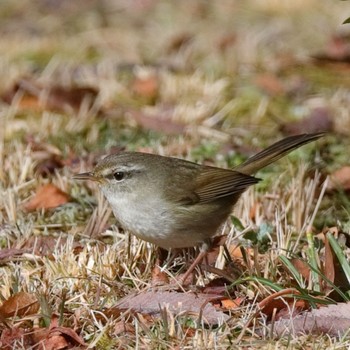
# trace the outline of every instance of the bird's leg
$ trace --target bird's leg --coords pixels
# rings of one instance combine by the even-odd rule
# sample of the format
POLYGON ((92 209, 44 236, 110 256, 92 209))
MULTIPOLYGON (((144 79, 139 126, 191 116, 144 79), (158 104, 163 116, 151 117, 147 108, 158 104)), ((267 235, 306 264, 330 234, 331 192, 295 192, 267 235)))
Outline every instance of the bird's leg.
POLYGON ((203 242, 201 246, 200 247, 200 252, 190 266, 186 272, 181 278, 181 284, 185 284, 188 278, 198 264, 200 264, 205 257, 211 245, 211 241, 209 240, 204 242, 203 242))

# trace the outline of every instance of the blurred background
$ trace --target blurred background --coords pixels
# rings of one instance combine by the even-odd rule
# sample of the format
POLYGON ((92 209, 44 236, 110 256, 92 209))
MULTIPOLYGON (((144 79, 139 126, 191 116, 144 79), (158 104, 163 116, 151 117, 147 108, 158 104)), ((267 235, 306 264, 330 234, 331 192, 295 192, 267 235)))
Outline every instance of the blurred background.
POLYGON ((341 23, 350 16, 350 4, 346 1, 321 1, 314 0, 276 1, 270 0, 224 1, 95 1, 91 0, 81 1, 9 1, 3 0, 0 5, 0 58, 2 109, 2 118, 7 122, 1 133, 12 138, 17 133, 26 133, 40 141, 48 141, 64 152, 83 152, 114 147, 135 149, 140 147, 171 155, 184 155, 198 146, 217 152, 222 147, 224 152, 239 150, 249 154, 250 150, 238 149, 247 145, 260 147, 280 133, 289 134, 320 129, 347 134, 350 129, 349 94, 350 25, 341 23), (65 139, 65 145, 58 144, 60 138, 65 139), (8 113, 7 107, 11 106, 11 118, 8 113))

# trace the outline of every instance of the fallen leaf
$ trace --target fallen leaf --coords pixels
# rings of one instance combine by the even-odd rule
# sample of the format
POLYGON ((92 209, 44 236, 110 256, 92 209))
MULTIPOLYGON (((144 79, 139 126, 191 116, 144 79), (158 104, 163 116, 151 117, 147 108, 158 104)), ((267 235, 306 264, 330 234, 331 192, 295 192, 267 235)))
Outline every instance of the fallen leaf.
MULTIPOLYGON (((329 235, 331 235, 339 241, 343 238, 345 238, 343 234, 339 233, 338 227, 327 228, 326 234, 324 235, 325 239, 325 259, 324 264, 323 271, 326 277, 337 287, 344 292, 350 291, 350 285, 347 277, 345 273, 337 256, 331 246, 329 242, 329 235)), ((343 299, 335 289, 333 292, 333 287, 325 281, 324 283, 325 287, 328 291, 332 291, 329 295, 333 300, 338 301, 342 301, 343 299)))
POLYGON ((255 84, 260 88, 270 95, 274 96, 281 95, 285 93, 285 89, 282 82, 281 81, 278 77, 274 75, 269 73, 264 73, 266 74, 261 74, 255 77, 255 84))
POLYGON ((16 316, 22 317, 20 316, 31 315, 37 313, 40 307, 37 299, 35 295, 29 293, 23 292, 19 292, 10 297, 6 300, 3 303, 0 307, 0 315, 5 318, 16 316))
POLYGON ((158 96, 159 90, 160 85, 158 77, 155 75, 151 75, 146 77, 142 78, 137 77, 132 83, 131 88, 132 91, 137 95, 141 97, 149 99, 153 101, 158 96))
POLYGON ((186 126, 182 124, 172 121, 170 117, 161 114, 152 116, 139 111, 134 110, 130 110, 126 113, 126 117, 131 119, 135 121, 143 128, 160 132, 167 134, 173 134, 177 135, 180 134, 184 134, 186 126))
POLYGON ((37 189, 34 197, 29 200, 24 206, 24 208, 27 212, 32 211, 39 209, 48 209, 55 208, 61 205, 68 203, 70 200, 70 196, 59 188, 52 184, 47 184, 37 189))
POLYGON ((330 176, 330 180, 328 186, 328 190, 334 190, 339 189, 347 191, 350 190, 350 166, 348 165, 337 170, 332 174, 330 176))
POLYGON ((221 295, 198 293, 186 293, 162 291, 147 291, 136 294, 126 296, 115 305, 112 309, 116 309, 119 311, 123 311, 130 310, 137 313, 151 315, 154 317, 159 317, 162 309, 166 309, 173 314, 179 314, 188 316, 197 320, 201 316, 203 321, 207 324, 212 325, 216 325, 228 320, 229 316, 214 307, 210 302, 222 298, 221 295))
POLYGON ((310 271, 311 271, 310 267, 304 260, 297 258, 292 258, 290 261, 296 269, 302 276, 307 281, 309 281, 310 275, 310 271))
POLYGON ((230 310, 237 309, 241 304, 243 300, 242 298, 238 298, 234 299, 225 299, 221 300, 221 307, 225 310, 230 310))
POLYGON ((314 133, 323 131, 325 132, 332 131, 334 126, 333 119, 334 119, 333 115, 329 109, 325 107, 318 107, 320 108, 315 108, 311 111, 309 116, 299 121, 296 121, 283 124, 280 127, 281 132, 287 135, 294 135, 304 133, 314 133))
MULTIPOLYGON (((24 252, 29 253, 27 252, 33 253, 39 256, 46 256, 47 258, 51 258, 53 252, 57 246, 63 246, 67 243, 68 237, 63 236, 59 237, 51 236, 31 236, 26 240, 21 242, 20 247, 24 252)), ((77 241, 73 243, 73 249, 72 254, 76 255, 83 247, 81 243, 77 241)))
POLYGON ((219 236, 215 236, 213 239, 212 244, 206 255, 206 263, 209 265, 214 265, 216 262, 220 251, 220 247, 224 245, 226 241, 227 237, 227 235, 221 235, 219 236))
POLYGON ((18 327, 15 327, 11 328, 4 328, 1 334, 0 340, 1 350, 10 350, 17 349, 16 345, 21 344, 21 348, 24 349, 31 349, 32 347, 35 343, 35 341, 33 341, 31 333, 26 331, 25 329, 18 327))
POLYGON ((226 33, 220 37, 216 42, 216 46, 218 50, 220 53, 224 53, 230 48, 234 46, 237 40, 237 35, 234 33, 226 33))
POLYGON ((274 334, 276 337, 295 336, 307 334, 325 334, 329 336, 336 337, 341 336, 349 331, 350 327, 350 303, 339 303, 335 305, 330 305, 317 309, 306 312, 304 312, 297 316, 284 318, 274 322, 274 334))
POLYGON ((324 51, 311 56, 318 62, 342 63, 350 63, 350 45, 349 41, 347 37, 340 34, 338 34, 331 37, 324 51))
POLYGON ((293 305, 294 315, 310 307, 307 301, 301 300, 296 301, 293 295, 300 295, 299 291, 293 288, 289 288, 274 293, 270 295, 264 299, 259 303, 259 310, 262 312, 270 319, 277 310, 276 317, 277 320, 279 318, 278 314, 285 312, 284 310, 290 311, 290 305, 293 305))
POLYGON ((169 282, 169 276, 163 271, 162 270, 159 265, 157 265, 152 269, 152 273, 151 280, 152 286, 154 286, 167 285, 169 282))
POLYGON ((0 249, 0 261, 2 261, 16 256, 20 256, 24 254, 29 252, 31 250, 27 249, 8 248, 3 248, 5 249, 0 249))
POLYGON ((132 324, 131 322, 127 322, 123 320, 121 320, 115 324, 113 334, 115 336, 119 336, 126 333, 135 334, 135 328, 132 324))
POLYGON ((191 33, 185 32, 177 34, 168 40, 169 43, 165 51, 169 54, 178 52, 180 49, 192 42, 194 37, 191 33))
POLYGON ((12 104, 12 103, 17 95, 22 95, 18 106, 23 109, 45 110, 46 109, 67 112, 78 111, 80 108, 83 102, 87 103, 87 107, 90 108, 94 103, 99 92, 94 88, 90 87, 66 87, 54 85, 50 86, 42 86, 35 82, 29 79, 21 79, 0 97, 5 103, 12 104))
POLYGON ((53 155, 52 157, 44 159, 41 161, 36 163, 34 170, 36 175, 45 177, 49 175, 54 173, 56 169, 59 169, 63 167, 63 163, 61 158, 57 156, 53 155))
POLYGON ((71 328, 59 326, 59 318, 56 314, 52 314, 51 320, 49 328, 47 329, 40 328, 35 330, 33 333, 33 337, 39 345, 38 350, 53 350, 77 348, 82 349, 86 349, 86 345, 83 339, 71 328))
MULTIPOLYGON (((338 260, 330 245, 329 241, 326 234, 325 239, 325 257, 323 269, 324 270, 323 272, 326 278, 332 283, 334 282, 335 278, 335 266, 334 262, 338 260)), ((332 288, 329 284, 325 282, 325 287, 332 288)))

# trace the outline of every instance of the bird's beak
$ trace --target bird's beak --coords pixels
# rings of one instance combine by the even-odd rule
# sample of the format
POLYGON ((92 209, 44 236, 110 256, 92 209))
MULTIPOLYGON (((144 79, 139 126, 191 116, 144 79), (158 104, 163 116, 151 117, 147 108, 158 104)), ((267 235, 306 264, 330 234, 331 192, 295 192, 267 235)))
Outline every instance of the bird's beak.
POLYGON ((87 173, 82 173, 74 175, 73 178, 73 179, 78 180, 85 180, 100 181, 100 178, 94 176, 92 172, 85 172, 87 173))

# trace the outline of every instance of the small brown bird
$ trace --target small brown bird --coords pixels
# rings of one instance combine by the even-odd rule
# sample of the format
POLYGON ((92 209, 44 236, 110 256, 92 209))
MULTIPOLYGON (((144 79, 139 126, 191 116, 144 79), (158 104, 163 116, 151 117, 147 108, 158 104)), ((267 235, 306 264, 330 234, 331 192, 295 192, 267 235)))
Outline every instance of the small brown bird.
POLYGON ((231 170, 202 165, 180 159, 150 154, 134 152, 124 152, 111 155, 106 157, 97 164, 93 171, 76 175, 75 179, 96 181, 106 197, 112 208, 114 214, 122 227, 142 239, 165 249, 191 247, 200 246, 202 251, 196 262, 201 260, 209 246, 213 237, 232 211, 234 205, 245 190, 260 180, 252 176, 257 171, 274 162, 300 146, 316 140, 325 134, 323 133, 297 135, 285 138, 253 156, 243 163, 231 170))

